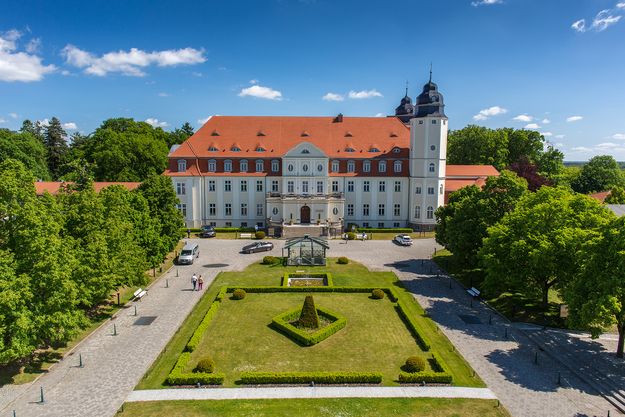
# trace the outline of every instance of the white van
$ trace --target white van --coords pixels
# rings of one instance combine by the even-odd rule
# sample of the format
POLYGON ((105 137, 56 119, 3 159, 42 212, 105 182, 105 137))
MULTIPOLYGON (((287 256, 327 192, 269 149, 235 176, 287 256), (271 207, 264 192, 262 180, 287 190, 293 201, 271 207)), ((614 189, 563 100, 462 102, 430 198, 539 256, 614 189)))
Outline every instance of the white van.
POLYGON ((194 260, 199 257, 199 245, 195 243, 187 243, 183 248, 178 258, 178 264, 193 264, 194 260))

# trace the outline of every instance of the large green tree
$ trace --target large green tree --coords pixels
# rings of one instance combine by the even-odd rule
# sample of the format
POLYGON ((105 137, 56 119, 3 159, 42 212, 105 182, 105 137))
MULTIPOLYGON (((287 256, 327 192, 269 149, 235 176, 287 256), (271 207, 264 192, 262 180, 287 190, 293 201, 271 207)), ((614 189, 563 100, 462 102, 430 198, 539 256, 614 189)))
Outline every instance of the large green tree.
POLYGON ((28 132, 14 132, 7 129, 0 129, 0 162, 10 159, 18 160, 24 164, 28 169, 37 179, 46 180, 50 180, 46 156, 47 154, 45 147, 39 139, 28 132))
POLYGON ((160 232, 166 251, 172 251, 180 238, 180 228, 184 226, 184 220, 181 213, 176 207, 179 202, 172 186, 171 178, 160 175, 153 175, 143 182, 138 189, 138 190, 146 200, 152 216, 157 219, 160 226, 160 232))
POLYGON ((569 306, 569 318, 571 325, 589 329, 593 337, 598 337, 605 329, 615 325, 619 334, 617 349, 617 356, 622 358, 624 353, 625 327, 625 217, 621 217, 610 224, 602 230, 601 236, 589 242, 584 252, 585 263, 581 271, 564 293, 565 299, 569 306))
POLYGON ((67 135, 62 126, 60 120, 53 116, 48 125, 45 128, 44 143, 47 150, 47 154, 48 168, 52 177, 57 180, 60 176, 62 171, 62 166, 65 162, 65 157, 68 151, 68 147, 66 139, 67 135))
POLYGON ((464 266, 473 267, 477 266, 478 260, 477 255, 482 245, 482 239, 486 237, 488 228, 498 222, 504 215, 512 210, 527 190, 527 182, 512 172, 504 170, 499 177, 491 177, 487 179, 485 186, 481 190, 475 186, 466 187, 451 194, 448 204, 437 210, 436 240, 452 252, 455 258, 461 262, 464 266))
POLYGON ((594 156, 582 168, 579 176, 571 184, 573 190, 584 194, 609 190, 613 187, 617 186, 621 187, 625 186, 625 178, 619 165, 613 157, 608 155, 594 156))
POLYGON ((625 204, 625 189, 622 187, 618 186, 611 188, 609 195, 606 197, 604 202, 607 204, 625 204))
POLYGON ((553 288, 564 289, 575 274, 579 272, 580 264, 580 252, 585 241, 597 236, 599 228, 613 218, 613 214, 597 201, 586 196, 575 193, 563 187, 543 187, 535 193, 526 193, 518 202, 515 208, 489 229, 479 254, 486 275, 484 287, 494 292, 515 290, 542 303, 543 307, 547 308, 549 290, 553 288))

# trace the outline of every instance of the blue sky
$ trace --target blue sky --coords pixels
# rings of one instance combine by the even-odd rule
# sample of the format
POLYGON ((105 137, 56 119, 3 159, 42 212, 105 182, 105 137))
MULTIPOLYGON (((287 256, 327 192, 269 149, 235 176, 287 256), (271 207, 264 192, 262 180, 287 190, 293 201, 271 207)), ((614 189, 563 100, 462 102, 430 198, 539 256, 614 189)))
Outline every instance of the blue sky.
POLYGON ((427 79, 429 64, 433 61, 434 77, 445 97, 451 129, 461 128, 471 123, 494 127, 526 127, 538 130, 565 152, 566 160, 582 160, 597 154, 610 154, 625 161, 625 0, 442 0, 390 2, 357 0, 157 1, 106 0, 82 1, 4 1, 0 24, 0 127, 18 129, 23 119, 42 120, 56 115, 71 129, 89 133, 108 117, 132 117, 171 129, 188 120, 197 128, 209 115, 333 115, 370 116, 391 114, 403 95, 406 81, 413 99, 427 79))

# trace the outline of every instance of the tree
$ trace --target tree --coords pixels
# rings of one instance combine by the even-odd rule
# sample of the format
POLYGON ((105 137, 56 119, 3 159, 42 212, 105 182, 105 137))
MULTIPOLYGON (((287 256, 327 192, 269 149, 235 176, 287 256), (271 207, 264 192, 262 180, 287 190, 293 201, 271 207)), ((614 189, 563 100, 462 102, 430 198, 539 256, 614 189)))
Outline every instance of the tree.
POLYGON ((582 269, 564 294, 565 299, 569 306, 569 320, 572 325, 589 329, 593 338, 597 337, 607 328, 616 325, 619 334, 616 356, 623 359, 625 335, 625 218, 621 217, 602 229, 601 236, 591 241, 585 249, 585 262, 582 269))
POLYGON ((536 162, 539 173, 551 181, 558 181, 563 174, 565 168, 563 162, 564 154, 553 146, 554 145, 549 144, 546 150, 539 154, 536 162))
POLYGON ((584 194, 608 190, 615 186, 625 187, 625 179, 619 165, 613 157, 608 155, 604 155, 591 158, 588 163, 583 166, 579 176, 571 184, 573 190, 584 194))
POLYGON ((59 179, 61 172, 61 168, 65 160, 65 156, 68 150, 66 139, 67 133, 63 130, 60 120, 53 116, 45 130, 44 141, 47 151, 48 168, 52 177, 55 179, 59 179))
POLYGON ((518 201, 527 190, 527 182, 513 173, 504 170, 499 177, 492 177, 488 178, 482 190, 475 186, 466 187, 451 194, 448 205, 438 209, 436 213, 437 218, 436 239, 453 253, 454 257, 463 265, 469 267, 477 267, 478 259, 477 254, 481 247, 483 238, 487 236, 487 231, 489 227, 494 225, 507 213, 513 210, 518 201))
POLYGON ((186 122, 179 128, 176 128, 174 131, 169 133, 167 142, 168 148, 175 144, 180 144, 188 138, 194 134, 194 130, 190 123, 186 122))
POLYGON ((320 327, 319 317, 316 309, 312 295, 306 295, 303 306, 298 321, 298 326, 302 327, 315 329, 320 327))
POLYGON ((162 175, 152 175, 139 186, 138 191, 146 200, 152 217, 158 220, 160 227, 160 235, 166 248, 166 252, 173 250, 180 238, 180 228, 184 226, 184 220, 182 215, 176 207, 179 201, 174 191, 170 178, 162 175))
POLYGON ((46 157, 46 150, 43 144, 34 136, 28 132, 15 132, 5 129, 0 129, 0 162, 4 161, 8 159, 13 159, 22 162, 35 177, 42 180, 50 180, 50 175, 48 169, 46 157))
POLYGON ((495 166, 498 170, 506 167, 509 161, 508 140, 506 133, 504 131, 491 129, 474 125, 470 125, 462 129, 449 132, 448 139, 448 143, 447 160, 449 164, 487 164, 495 166))
POLYGON ((525 193, 511 212, 507 214, 496 224, 488 229, 488 235, 484 240, 479 256, 486 275, 484 286, 489 290, 495 292, 514 289, 528 297, 540 300, 545 309, 548 305, 548 293, 551 288, 564 289, 580 268, 579 254, 584 242, 597 236, 599 228, 615 216, 597 201, 586 196, 574 193, 565 188, 542 187, 535 193, 525 193))
POLYGON ((24 120, 20 129, 20 133, 29 133, 38 139, 43 145, 45 140, 44 135, 44 126, 38 120, 35 124, 29 119, 24 120))
POLYGON ((604 202, 607 204, 625 204, 625 189, 622 187, 616 186, 611 189, 609 195, 605 198, 604 202))

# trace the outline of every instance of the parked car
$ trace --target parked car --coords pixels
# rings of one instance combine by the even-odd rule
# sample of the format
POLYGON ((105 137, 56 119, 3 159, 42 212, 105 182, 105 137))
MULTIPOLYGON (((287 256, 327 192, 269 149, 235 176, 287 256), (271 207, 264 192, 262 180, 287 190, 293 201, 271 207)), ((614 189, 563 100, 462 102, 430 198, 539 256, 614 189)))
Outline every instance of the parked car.
POLYGON ((409 246, 413 243, 412 239, 409 235, 405 234, 399 234, 394 237, 394 242, 395 242, 400 245, 405 246, 409 246))
POLYGON ((216 233, 214 227, 209 225, 204 225, 206 226, 202 226, 199 235, 199 237, 204 238, 216 237, 216 233))
POLYGON ((259 241, 261 242, 255 242, 251 244, 247 245, 242 248, 241 252, 249 254, 259 252, 272 250, 274 246, 273 243, 264 241, 259 241))
POLYGON ((190 265, 193 264, 194 260, 199 257, 199 245, 195 243, 187 243, 183 248, 178 258, 178 262, 177 263, 181 265, 186 264, 190 265))

